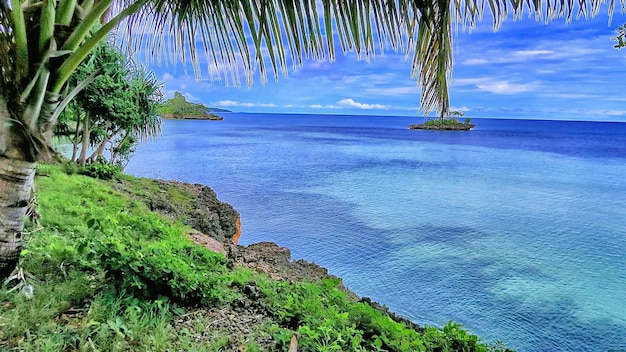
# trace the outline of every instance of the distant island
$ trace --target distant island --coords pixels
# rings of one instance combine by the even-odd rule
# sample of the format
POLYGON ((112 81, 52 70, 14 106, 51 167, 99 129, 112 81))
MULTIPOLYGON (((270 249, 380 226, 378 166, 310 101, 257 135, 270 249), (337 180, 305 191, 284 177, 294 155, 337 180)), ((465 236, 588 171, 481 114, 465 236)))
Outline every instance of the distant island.
POLYGON ((409 129, 436 130, 467 131, 475 127, 475 124, 472 124, 470 118, 466 118, 462 123, 456 118, 465 116, 463 112, 453 111, 448 118, 444 118, 443 116, 439 118, 428 120, 422 124, 413 124, 409 125, 409 129))
POLYGON ((217 113, 230 113, 230 110, 217 108, 210 108, 201 103, 194 103, 188 102, 181 92, 175 92, 174 97, 165 101, 157 110, 157 114, 162 117, 168 119, 183 119, 206 120, 213 120, 217 121, 225 119, 221 116, 217 115, 217 113))

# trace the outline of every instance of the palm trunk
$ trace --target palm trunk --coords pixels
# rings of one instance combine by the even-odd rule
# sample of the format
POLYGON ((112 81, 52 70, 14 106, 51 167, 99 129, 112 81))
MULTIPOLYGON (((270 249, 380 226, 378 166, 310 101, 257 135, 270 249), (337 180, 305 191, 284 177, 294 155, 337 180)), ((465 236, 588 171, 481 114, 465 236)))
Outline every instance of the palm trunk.
POLYGON ((8 277, 17 264, 22 246, 22 233, 24 226, 24 220, 27 214, 31 200, 34 183, 35 163, 10 158, 0 157, 0 279, 8 277))
POLYGON ((24 226, 24 221, 31 203, 36 163, 32 160, 27 143, 23 136, 23 131, 19 131, 8 110, 6 102, 0 96, 0 280, 9 276, 18 262, 22 246, 22 233, 24 226))

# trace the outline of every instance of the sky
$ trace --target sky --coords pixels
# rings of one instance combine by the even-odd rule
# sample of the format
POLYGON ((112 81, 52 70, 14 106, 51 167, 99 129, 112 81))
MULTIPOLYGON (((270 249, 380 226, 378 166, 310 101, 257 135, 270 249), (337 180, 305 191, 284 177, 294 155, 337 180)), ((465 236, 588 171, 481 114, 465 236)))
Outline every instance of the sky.
MULTIPOLYGON (((490 14, 472 31, 458 29, 453 40, 454 66, 449 89, 451 108, 473 118, 513 118, 559 120, 626 121, 626 49, 616 51, 610 38, 615 35, 615 29, 626 22, 626 15, 616 9, 610 25, 606 8, 601 8, 599 16, 588 20, 582 18, 566 25, 564 19, 557 19, 547 24, 529 17, 514 21, 510 16, 494 34, 490 14)), ((171 97, 176 90, 182 93, 191 101, 239 112, 268 113, 344 114, 414 116, 422 120, 423 114, 419 109, 419 90, 416 80, 410 78, 411 62, 403 54, 387 50, 368 61, 358 59, 355 53, 342 54, 338 49, 335 62, 305 60, 303 66, 289 72, 288 76, 280 76, 276 82, 271 75, 263 85, 257 77, 249 88, 244 80, 240 87, 210 81, 205 71, 201 80, 196 80, 191 69, 180 63, 167 66, 153 64, 149 65, 165 83, 165 91, 171 97)))

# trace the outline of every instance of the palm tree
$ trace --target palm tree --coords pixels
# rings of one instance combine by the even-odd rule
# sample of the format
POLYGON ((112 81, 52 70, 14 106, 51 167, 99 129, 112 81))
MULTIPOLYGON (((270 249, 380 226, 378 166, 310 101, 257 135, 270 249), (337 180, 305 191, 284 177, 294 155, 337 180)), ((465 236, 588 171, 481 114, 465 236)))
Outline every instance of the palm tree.
MULTIPOLYGON (((449 115, 449 106, 447 82, 452 68, 451 25, 453 18, 471 26, 485 13, 485 2, 476 0, 159 0, 34 0, 0 0, 0 277, 7 276, 16 264, 20 250, 24 220, 31 202, 36 161, 54 158, 54 153, 49 141, 59 112, 77 90, 67 91, 66 82, 76 68, 95 47, 116 27, 124 23, 131 32, 148 33, 157 31, 150 36, 135 36, 127 44, 132 48, 143 46, 153 53, 179 57, 197 63, 200 52, 195 45, 195 38, 201 38, 205 53, 223 73, 222 80, 239 82, 239 66, 243 67, 247 81, 251 82, 254 69, 258 67, 262 81, 267 77, 266 63, 270 64, 275 76, 302 62, 303 57, 317 59, 327 57, 332 60, 335 54, 334 37, 338 37, 343 51, 356 51, 357 55, 368 58, 375 53, 377 41, 380 51, 390 47, 413 55, 411 74, 421 87, 421 107, 425 113, 435 110, 442 115, 449 115), (92 30, 100 22, 100 28, 92 30)), ((510 10, 520 16, 524 7, 549 19, 564 15, 571 19, 574 1, 486 0, 497 28, 510 10)), ((578 0, 582 13, 596 13, 603 0, 578 0)))

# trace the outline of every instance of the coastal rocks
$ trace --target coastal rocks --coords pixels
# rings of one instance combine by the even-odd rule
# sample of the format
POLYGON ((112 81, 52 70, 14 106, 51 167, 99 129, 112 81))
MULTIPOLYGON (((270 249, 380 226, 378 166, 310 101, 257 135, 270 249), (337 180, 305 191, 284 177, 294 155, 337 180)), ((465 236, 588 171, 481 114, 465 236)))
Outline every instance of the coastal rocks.
POLYGON ((233 244, 237 245, 242 233, 241 226, 241 220, 239 216, 235 222, 236 232, 233 236, 232 239, 233 244))
MULTIPOLYGON (((214 191, 204 185, 184 183, 180 182, 142 179, 142 186, 134 188, 120 180, 116 188, 144 202, 149 208, 175 220, 182 220, 195 230, 188 235, 196 244, 225 255, 229 261, 228 267, 238 266, 250 268, 265 274, 273 279, 292 282, 301 281, 319 281, 326 278, 338 279, 338 287, 355 299, 386 314, 395 321, 403 323, 421 332, 420 327, 412 322, 389 311, 387 307, 379 304, 366 297, 361 298, 343 286, 340 279, 328 273, 328 269, 302 259, 293 261, 289 249, 270 242, 257 243, 246 246, 237 245, 241 232, 241 220, 237 211, 229 204, 219 201, 214 191)), ((263 291, 251 281, 234 287, 241 294, 239 298, 220 307, 209 307, 205 306, 189 307, 188 312, 173 323, 175 330, 186 331, 190 338, 199 341, 211 340, 215 336, 228 336, 228 340, 219 350, 236 352, 247 351, 247 343, 252 335, 260 350, 272 351, 275 347, 275 339, 262 327, 275 322, 263 302, 263 291), (203 324, 198 328, 197 317, 202 317, 203 324)))
POLYGON ((185 221, 185 223, 197 230, 214 238, 222 243, 232 243, 232 238, 241 231, 240 226, 240 214, 229 204, 218 200, 215 192, 210 188, 203 185, 196 184, 191 185, 195 199, 193 210, 190 215, 185 221))
POLYGON ((470 130, 476 126, 474 124, 457 123, 459 124, 445 125, 441 126, 437 125, 413 124, 409 125, 409 129, 433 130, 443 130, 462 131, 466 131, 470 130))
POLYGON ((181 220, 194 229, 213 238, 222 243, 232 243, 231 239, 240 231, 239 214, 230 204, 218 200, 216 193, 209 187, 199 184, 190 184, 177 181, 151 180, 156 191, 152 190, 143 192, 132 192, 122 185, 117 188, 142 201, 151 209, 171 219, 181 220))
POLYGON ((228 254, 222 243, 216 240, 211 237, 199 232, 195 232, 190 234, 189 233, 190 240, 191 238, 196 245, 202 246, 214 252, 220 253, 227 256, 228 254))
POLYGON ((183 120, 203 120, 220 121, 225 119, 221 116, 214 114, 205 115, 199 116, 176 116, 169 114, 164 114, 160 117, 166 118, 164 119, 183 120))
POLYGON ((317 281, 323 278, 337 278, 329 274, 327 269, 313 263, 301 259, 296 261, 291 261, 291 253, 289 249, 270 242, 261 242, 249 245, 248 247, 238 246, 237 251, 233 256, 232 260, 239 265, 248 267, 264 273, 277 280, 295 281, 306 280, 312 280, 317 281))

